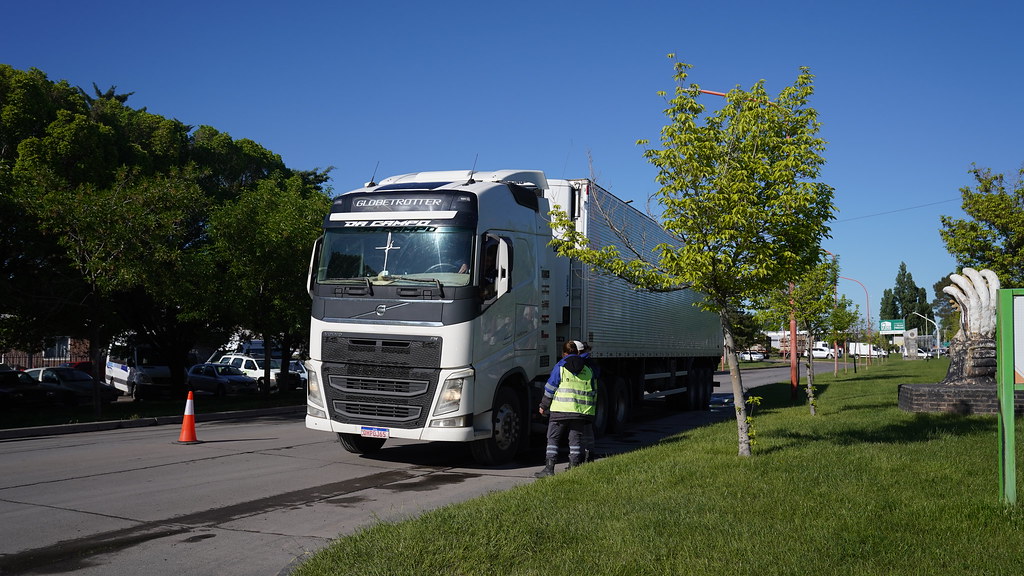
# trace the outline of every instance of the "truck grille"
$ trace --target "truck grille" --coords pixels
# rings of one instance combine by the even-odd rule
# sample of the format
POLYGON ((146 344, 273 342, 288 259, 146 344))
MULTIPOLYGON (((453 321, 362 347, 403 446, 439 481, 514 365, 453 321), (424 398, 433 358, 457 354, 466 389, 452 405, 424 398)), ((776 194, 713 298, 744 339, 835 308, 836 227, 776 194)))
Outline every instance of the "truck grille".
POLYGON ((333 406, 336 413, 346 417, 350 420, 361 419, 371 419, 376 422, 384 422, 396 424, 404 423, 418 419, 422 411, 419 406, 404 406, 380 404, 374 404, 366 402, 349 402, 335 401, 333 406))
POLYGON ((350 376, 346 378, 331 378, 331 385, 345 392, 358 393, 373 393, 392 396, 414 396, 424 393, 431 384, 427 381, 393 380, 378 378, 364 378, 350 376))
POLYGON ((325 333, 323 337, 323 370, 324 392, 334 420, 351 424, 415 428, 424 426, 438 382, 441 346, 441 339, 434 337, 415 339, 382 339, 378 336, 325 333))

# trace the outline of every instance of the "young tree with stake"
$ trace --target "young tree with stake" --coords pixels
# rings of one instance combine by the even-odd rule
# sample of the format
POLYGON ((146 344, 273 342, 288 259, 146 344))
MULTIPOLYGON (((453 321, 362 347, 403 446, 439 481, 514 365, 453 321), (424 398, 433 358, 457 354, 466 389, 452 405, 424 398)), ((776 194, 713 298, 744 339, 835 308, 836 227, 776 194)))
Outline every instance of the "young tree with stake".
MULTIPOLYGON (((748 90, 737 88, 725 95, 725 106, 709 114, 700 99, 708 93, 695 84, 686 84, 691 66, 670 56, 674 63, 675 90, 664 111, 669 120, 661 132, 661 148, 647 148, 643 154, 658 170, 657 182, 662 186, 651 198, 661 207, 660 222, 679 242, 659 245, 652 254, 633 254, 610 245, 597 251, 589 248, 586 238, 575 230, 564 212, 554 210, 552 226, 562 234, 552 244, 559 253, 621 277, 642 289, 663 290, 691 288, 706 295, 701 307, 719 313, 729 362, 738 431, 738 454, 751 455, 750 431, 733 333, 732 313, 751 300, 801 275, 818 262, 820 241, 827 237, 834 210, 832 188, 816 180, 824 161, 825 141, 818 136, 817 112, 807 104, 813 92, 813 75, 802 67, 795 82, 771 99, 761 79, 748 90)), ((647 147, 647 139, 637 143, 647 147)))

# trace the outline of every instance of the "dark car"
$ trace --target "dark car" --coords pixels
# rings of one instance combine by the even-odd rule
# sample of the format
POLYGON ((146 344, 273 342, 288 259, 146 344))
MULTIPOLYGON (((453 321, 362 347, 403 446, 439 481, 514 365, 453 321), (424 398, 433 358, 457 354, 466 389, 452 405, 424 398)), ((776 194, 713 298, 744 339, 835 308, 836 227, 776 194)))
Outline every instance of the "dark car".
POLYGON ((240 369, 230 365, 215 363, 206 363, 193 366, 187 373, 187 383, 189 390, 200 392, 209 392, 219 396, 241 394, 249 394, 258 392, 257 381, 253 378, 247 375, 240 369))
MULTIPOLYGON (((53 367, 49 368, 39 368, 27 370, 26 373, 38 381, 43 387, 66 394, 70 393, 74 395, 78 404, 89 404, 93 402, 94 386, 95 381, 90 374, 67 367, 53 367)), ((119 395, 117 391, 110 386, 100 383, 98 387, 101 402, 108 403, 116 401, 119 395)))
POLYGON ((42 387, 40 383, 24 372, 13 370, 0 370, 0 410, 41 407, 65 403, 72 398, 59 393, 42 387))
POLYGON ((75 362, 69 362, 61 364, 60 367, 65 367, 70 368, 84 372, 89 374, 93 374, 93 363, 90 361, 77 361, 75 362))

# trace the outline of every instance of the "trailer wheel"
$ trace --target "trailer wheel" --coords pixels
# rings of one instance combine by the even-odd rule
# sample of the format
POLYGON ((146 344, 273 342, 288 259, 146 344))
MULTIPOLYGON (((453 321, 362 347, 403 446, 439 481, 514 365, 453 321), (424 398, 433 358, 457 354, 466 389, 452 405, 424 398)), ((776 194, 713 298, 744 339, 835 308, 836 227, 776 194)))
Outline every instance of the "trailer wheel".
POLYGON ((350 433, 338 433, 338 440, 345 450, 351 453, 358 454, 368 454, 376 452, 381 449, 387 439, 381 438, 372 438, 350 433))
POLYGON ((523 424, 525 420, 522 403, 516 393, 508 387, 503 387, 497 393, 492 411, 492 426, 493 432, 490 438, 473 441, 470 446, 472 455, 477 462, 483 465, 496 465, 510 462, 518 451, 523 438, 523 424))
POLYGON ((596 412, 593 423, 594 436, 599 437, 605 435, 609 430, 609 423, 613 409, 610 405, 611 396, 609 394, 608 386, 599 385, 597 391, 597 401, 596 412))
POLYGON ((629 418, 631 410, 631 400, 627 383, 622 377, 615 377, 611 384, 611 389, 608 394, 608 404, 607 430, 613 432, 622 430, 629 418))

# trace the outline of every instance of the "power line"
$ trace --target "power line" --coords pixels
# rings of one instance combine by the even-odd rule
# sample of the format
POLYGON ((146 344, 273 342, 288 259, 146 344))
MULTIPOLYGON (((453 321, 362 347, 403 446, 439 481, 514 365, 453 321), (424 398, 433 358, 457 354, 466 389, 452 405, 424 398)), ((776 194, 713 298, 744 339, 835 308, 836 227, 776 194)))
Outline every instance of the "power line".
POLYGON ((912 210, 960 200, 962 198, 952 198, 950 199, 924 204, 882 212, 849 218, 838 220, 835 222, 846 222, 873 217, 890 214, 912 210))

